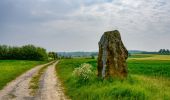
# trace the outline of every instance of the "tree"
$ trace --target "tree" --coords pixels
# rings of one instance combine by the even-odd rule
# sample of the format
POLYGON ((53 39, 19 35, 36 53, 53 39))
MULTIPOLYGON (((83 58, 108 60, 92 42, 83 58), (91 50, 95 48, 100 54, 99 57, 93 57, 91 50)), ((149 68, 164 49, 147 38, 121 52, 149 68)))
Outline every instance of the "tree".
POLYGON ((170 54, 170 50, 168 48, 166 51, 167 54, 170 54))
POLYGON ((91 55, 91 59, 95 59, 95 56, 93 55, 91 55))
POLYGON ((53 52, 49 52, 48 55, 49 58, 50 56, 50 59, 54 59, 54 60, 58 58, 58 57, 57 53, 53 52))
POLYGON ((161 54, 162 53, 162 49, 161 49, 157 52, 161 54))
POLYGON ((8 54, 8 46, 4 45, 0 45, 0 59, 6 59, 8 54))
POLYGON ((157 52, 160 54, 165 55, 169 55, 170 53, 170 51, 167 49, 161 49, 157 52))
POLYGON ((22 56, 20 52, 21 51, 19 47, 9 47, 8 50, 8 59, 20 59, 22 56))

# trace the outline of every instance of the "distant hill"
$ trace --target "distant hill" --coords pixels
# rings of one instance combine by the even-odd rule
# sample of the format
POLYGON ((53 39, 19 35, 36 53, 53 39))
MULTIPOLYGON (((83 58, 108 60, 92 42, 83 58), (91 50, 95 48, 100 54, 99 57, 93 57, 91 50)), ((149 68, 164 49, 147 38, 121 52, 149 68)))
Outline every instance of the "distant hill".
MULTIPOLYGON (((65 57, 87 57, 94 56, 98 56, 98 52, 83 52, 79 51, 77 52, 57 52, 58 56, 60 57, 64 56, 65 57)), ((129 50, 127 51, 131 54, 156 54, 159 52, 142 51, 143 50, 129 50)))
POLYGON ((140 54, 144 52, 148 52, 147 51, 135 50, 129 50, 127 51, 131 54, 140 54))
POLYGON ((97 56, 98 54, 98 52, 57 52, 58 56, 60 57, 64 56, 65 57, 84 57, 97 56))

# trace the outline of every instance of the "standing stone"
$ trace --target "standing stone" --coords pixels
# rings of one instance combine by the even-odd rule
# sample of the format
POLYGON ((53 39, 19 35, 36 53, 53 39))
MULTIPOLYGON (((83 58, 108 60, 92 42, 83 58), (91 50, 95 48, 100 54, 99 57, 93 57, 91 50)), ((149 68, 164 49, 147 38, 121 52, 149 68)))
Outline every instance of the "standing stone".
POLYGON ((127 75, 127 67, 126 60, 128 57, 128 52, 124 45, 123 45, 119 31, 115 30, 113 31, 109 31, 104 33, 99 42, 99 46, 98 63, 98 76, 104 78, 110 77, 114 77, 125 78, 127 75))

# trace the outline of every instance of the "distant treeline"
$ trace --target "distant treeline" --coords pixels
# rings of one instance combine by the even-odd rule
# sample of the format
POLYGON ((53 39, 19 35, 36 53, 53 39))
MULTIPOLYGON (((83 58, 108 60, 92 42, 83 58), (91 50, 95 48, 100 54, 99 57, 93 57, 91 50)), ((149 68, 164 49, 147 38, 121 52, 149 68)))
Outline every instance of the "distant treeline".
POLYGON ((157 52, 153 52, 144 51, 144 52, 139 53, 141 54, 160 54, 157 52))
POLYGON ((78 57, 86 57, 97 56, 98 54, 98 52, 57 52, 58 56, 61 58, 65 58, 78 57))
POLYGON ((27 45, 20 47, 10 46, 4 45, 0 45, 0 57, 1 61, 3 59, 9 59, 24 60, 46 60, 48 59, 48 55, 47 54, 46 49, 39 47, 37 47, 33 45, 27 45))
MULTIPOLYGON (((59 58, 69 58, 67 59, 74 57, 91 57, 95 58, 93 57, 98 56, 98 52, 59 52, 57 53, 59 58)), ((129 56, 132 54, 155 54, 166 55, 170 55, 170 50, 166 49, 161 49, 158 51, 152 52, 148 51, 134 50, 128 50, 129 54, 129 56)))
POLYGON ((161 49, 157 52, 160 54, 165 55, 170 55, 170 50, 168 49, 161 49))
POLYGON ((155 54, 166 55, 170 55, 170 50, 168 49, 161 49, 157 52, 148 52, 146 51, 141 53, 144 54, 155 54))

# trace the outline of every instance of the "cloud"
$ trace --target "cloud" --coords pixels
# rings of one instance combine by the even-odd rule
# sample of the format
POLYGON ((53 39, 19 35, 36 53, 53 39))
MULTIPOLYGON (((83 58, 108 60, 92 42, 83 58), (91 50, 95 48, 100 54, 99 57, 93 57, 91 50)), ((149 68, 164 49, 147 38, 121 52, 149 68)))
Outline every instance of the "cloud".
POLYGON ((128 49, 154 50, 158 50, 160 48, 170 48, 165 42, 170 42, 168 38, 170 36, 169 32, 170 22, 170 7, 170 0, 35 0, 1 0, 0 3, 0 42, 4 44, 17 45, 21 45, 31 43, 45 47, 49 50, 64 51, 69 51, 82 50, 86 51, 97 50, 100 37, 103 33, 105 31, 116 29, 120 30, 123 40, 125 44, 128 49))

